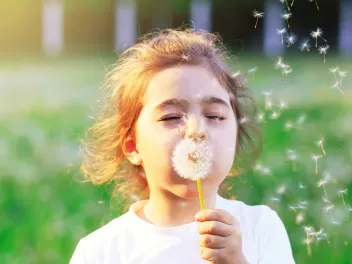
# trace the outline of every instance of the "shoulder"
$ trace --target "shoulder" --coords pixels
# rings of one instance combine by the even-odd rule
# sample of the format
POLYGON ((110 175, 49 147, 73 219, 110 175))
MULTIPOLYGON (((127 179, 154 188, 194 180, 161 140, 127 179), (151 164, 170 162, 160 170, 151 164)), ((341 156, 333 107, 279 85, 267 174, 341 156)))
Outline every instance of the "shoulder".
POLYGON ((97 263, 100 262, 97 260, 104 258, 101 256, 108 247, 118 244, 118 240, 122 238, 123 234, 126 230, 127 221, 127 214, 124 214, 119 217, 115 219, 84 237, 80 239, 77 245, 73 255, 71 259, 70 264, 97 263), (98 262, 94 262, 96 259, 98 262))

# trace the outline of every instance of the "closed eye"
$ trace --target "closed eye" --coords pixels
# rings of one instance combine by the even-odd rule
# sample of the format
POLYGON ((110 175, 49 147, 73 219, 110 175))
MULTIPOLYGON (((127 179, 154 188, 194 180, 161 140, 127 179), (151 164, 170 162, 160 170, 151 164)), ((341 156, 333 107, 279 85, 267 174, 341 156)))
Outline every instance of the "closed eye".
MULTIPOLYGON (((163 118, 159 121, 167 122, 168 121, 172 121, 182 119, 182 116, 171 116, 163 118)), ((221 116, 212 115, 209 115, 205 117, 212 120, 216 120, 221 121, 225 120, 225 118, 221 116)))

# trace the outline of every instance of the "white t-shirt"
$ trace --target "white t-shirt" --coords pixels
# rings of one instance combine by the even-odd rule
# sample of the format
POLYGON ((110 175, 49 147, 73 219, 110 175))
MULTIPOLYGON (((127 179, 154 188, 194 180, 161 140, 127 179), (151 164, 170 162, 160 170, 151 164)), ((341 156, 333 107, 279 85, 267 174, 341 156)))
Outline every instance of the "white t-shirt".
MULTIPOLYGON (((200 258, 199 234, 197 230, 198 221, 179 226, 166 228, 157 226, 145 221, 138 216, 133 209, 136 202, 130 206, 129 211, 80 240, 71 259, 69 264, 181 264, 207 264, 208 262, 200 258)), ((242 233, 242 249, 245 257, 250 264, 295 264, 293 257, 289 239, 283 223, 275 211, 264 205, 254 206, 247 205, 240 201, 226 199, 217 195, 215 208, 225 209, 239 220, 242 233)))

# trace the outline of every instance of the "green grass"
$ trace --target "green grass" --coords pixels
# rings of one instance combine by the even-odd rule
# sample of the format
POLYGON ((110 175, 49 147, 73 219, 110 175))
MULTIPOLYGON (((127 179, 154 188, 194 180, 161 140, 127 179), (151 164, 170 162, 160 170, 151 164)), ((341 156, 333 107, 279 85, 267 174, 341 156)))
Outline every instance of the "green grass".
MULTIPOLYGON (((111 186, 94 187, 89 183, 79 183, 78 162, 79 139, 94 120, 87 117, 96 113, 96 100, 100 98, 102 85, 107 66, 114 62, 114 58, 108 56, 92 57, 66 57, 59 59, 49 59, 33 58, 25 61, 5 62, 0 63, 0 79, 4 84, 0 107, 0 200, 1 211, 0 240, 0 263, 67 263, 79 239, 121 214, 123 210, 119 207, 110 208, 111 186)), ((266 176, 254 169, 233 180, 238 199, 250 204, 266 204, 277 210, 287 229, 297 263, 350 263, 352 256, 350 249, 352 234, 351 213, 342 204, 342 199, 336 193, 338 189, 347 189, 351 192, 352 182, 351 178, 352 143, 351 134, 352 129, 351 76, 344 78, 345 96, 330 88, 333 78, 327 69, 339 65, 342 70, 352 72, 351 61, 336 57, 329 57, 326 66, 322 62, 322 58, 285 56, 285 62, 292 65, 294 71, 283 80, 279 71, 274 68, 275 60, 254 56, 239 55, 238 61, 232 61, 233 70, 244 70, 257 66, 258 70, 253 77, 249 76, 248 81, 258 103, 259 110, 266 113, 265 122, 260 124, 263 134, 264 148, 258 164, 271 168, 272 173, 266 176), (336 179, 325 187, 334 206, 333 218, 341 224, 333 226, 329 215, 324 212, 323 191, 316 184, 326 170, 336 179), (273 90, 273 103, 283 99, 290 105, 278 119, 269 119, 271 111, 264 111, 263 91, 273 90), (308 258, 306 247, 302 242, 305 237, 304 228, 307 224, 318 230, 322 227, 328 235, 329 244, 326 240, 312 244, 313 254, 308 258), (319 175, 315 174, 314 162, 309 155, 321 152, 314 142, 324 135, 327 156, 319 160, 319 175), (294 205, 303 200, 309 201, 303 222, 296 224, 296 212, 289 209, 288 205, 294 205), (296 149, 299 156, 295 173, 286 157, 286 148, 296 149), (298 128, 287 131, 284 126, 288 120, 295 122, 303 113, 306 117, 305 122, 298 128), (284 194, 277 194, 276 190, 283 184, 286 188, 284 194), (281 198, 278 207, 271 201, 271 197, 281 198), (299 182, 305 185, 305 189, 298 189, 299 182)), ((351 194, 345 197, 347 204, 352 205, 351 194)))

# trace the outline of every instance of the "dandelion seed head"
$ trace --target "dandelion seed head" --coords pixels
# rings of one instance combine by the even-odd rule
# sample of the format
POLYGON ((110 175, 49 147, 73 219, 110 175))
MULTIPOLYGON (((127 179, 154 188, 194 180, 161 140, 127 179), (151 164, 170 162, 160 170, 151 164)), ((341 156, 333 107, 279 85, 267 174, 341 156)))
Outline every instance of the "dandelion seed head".
POLYGON ((340 196, 347 194, 348 190, 346 189, 342 189, 337 191, 337 195, 340 196))
POLYGON ((286 28, 282 28, 284 29, 276 29, 277 34, 280 34, 281 35, 286 33, 287 32, 286 28))
POLYGON ((318 26, 317 31, 313 31, 309 34, 314 38, 317 38, 321 36, 323 33, 323 32, 318 26))
POLYGON ((212 152, 210 147, 207 141, 195 142, 192 138, 182 140, 177 144, 173 153, 172 158, 173 165, 175 170, 181 177, 195 181, 198 177, 202 179, 210 174, 212 167, 212 152))
POLYGON ((303 51, 305 49, 310 49, 310 47, 309 40, 306 40, 302 42, 300 46, 300 50, 303 51))
POLYGON ((313 160, 317 160, 316 161, 322 157, 321 155, 313 155, 311 156, 313 160))
POLYGON ((281 18, 285 19, 286 20, 287 20, 292 17, 292 13, 288 12, 284 14, 281 14, 281 18))
POLYGON ((339 67, 334 67, 336 68, 331 68, 330 67, 329 72, 333 73, 336 73, 339 69, 339 67))
POLYGON ((264 16, 264 12, 259 12, 256 10, 255 9, 252 13, 255 18, 262 18, 264 16))
POLYGON ((320 46, 318 50, 320 54, 326 54, 328 49, 331 47, 328 45, 322 45, 324 46, 320 46))
POLYGON ((295 43, 296 39, 296 37, 295 36, 291 34, 290 36, 287 36, 286 40, 287 44, 291 45, 295 43))
POLYGON ((257 67, 254 67, 250 69, 249 68, 248 73, 253 73, 257 71, 257 67))
POLYGON ((345 71, 338 71, 338 75, 341 77, 346 77, 347 76, 347 72, 345 71))

